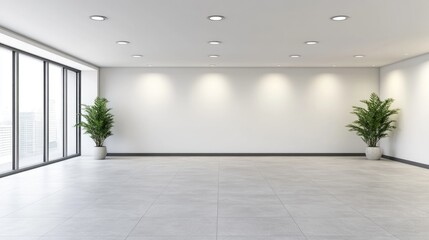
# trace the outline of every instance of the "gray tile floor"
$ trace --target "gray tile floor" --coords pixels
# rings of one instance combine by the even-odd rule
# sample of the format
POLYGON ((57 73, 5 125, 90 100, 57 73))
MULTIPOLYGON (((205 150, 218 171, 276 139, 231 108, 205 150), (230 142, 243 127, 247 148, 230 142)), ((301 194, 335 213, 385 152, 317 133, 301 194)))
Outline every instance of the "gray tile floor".
POLYGON ((82 158, 73 159, 0 179, 0 240, 126 240, 310 240, 429 240, 429 170, 386 160, 371 161, 356 157, 137 157, 133 158, 111 158, 101 161, 82 158))

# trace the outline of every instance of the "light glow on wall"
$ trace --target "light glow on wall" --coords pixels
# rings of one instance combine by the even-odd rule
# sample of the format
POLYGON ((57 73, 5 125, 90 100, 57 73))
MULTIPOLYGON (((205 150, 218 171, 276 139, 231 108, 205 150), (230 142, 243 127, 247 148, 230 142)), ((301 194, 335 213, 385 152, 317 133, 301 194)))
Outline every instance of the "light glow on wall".
POLYGON ((220 74, 212 73, 208 73, 210 74, 205 74, 198 78, 194 84, 191 89, 191 98, 192 104, 202 109, 210 111, 221 110, 228 107, 232 97, 232 88, 229 81, 224 75, 220 74))
POLYGON ((395 100, 395 104, 398 104, 398 101, 402 101, 406 100, 406 98, 400 96, 407 96, 407 94, 404 94, 408 91, 407 88, 408 84, 406 82, 407 78, 402 70, 395 70, 391 72, 390 72, 386 78, 388 82, 385 84, 389 86, 388 91, 388 96, 398 100, 395 100))
POLYGON ((282 74, 272 73, 273 74, 268 74, 261 77, 256 86, 256 98, 259 106, 266 110, 273 110, 277 111, 280 109, 284 109, 285 105, 291 104, 292 95, 294 95, 292 87, 290 82, 286 75, 282 74))
POLYGON ((140 76, 135 89, 138 93, 139 99, 141 104, 145 105, 147 107, 161 107, 173 101, 174 97, 174 90, 171 81, 167 76, 163 74, 153 73, 145 74, 140 76))
POLYGON ((338 109, 334 109, 331 107, 337 105, 337 101, 342 101, 347 93, 342 88, 343 85, 341 81, 337 75, 328 73, 324 73, 316 76, 312 81, 309 86, 309 93, 308 93, 311 97, 308 98, 316 109, 326 111, 338 111, 338 109))

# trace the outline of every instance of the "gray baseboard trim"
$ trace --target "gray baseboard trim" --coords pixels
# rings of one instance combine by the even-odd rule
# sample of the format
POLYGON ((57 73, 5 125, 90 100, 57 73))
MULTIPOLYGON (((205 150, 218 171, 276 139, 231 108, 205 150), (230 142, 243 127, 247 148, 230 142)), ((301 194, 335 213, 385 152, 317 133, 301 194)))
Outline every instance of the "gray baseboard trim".
POLYGON ((206 157, 211 157, 226 156, 224 157, 233 156, 238 156, 236 157, 244 156, 253 157, 262 156, 260 157, 269 156, 365 156, 365 153, 107 153, 107 156, 116 156, 121 157, 128 156, 172 156, 170 157, 179 156, 186 156, 193 157, 191 156, 206 157))
POLYGON ((386 155, 382 155, 382 159, 383 158, 399 162, 404 163, 406 164, 415 166, 427 169, 429 169, 429 165, 412 161, 400 158, 390 156, 386 155))

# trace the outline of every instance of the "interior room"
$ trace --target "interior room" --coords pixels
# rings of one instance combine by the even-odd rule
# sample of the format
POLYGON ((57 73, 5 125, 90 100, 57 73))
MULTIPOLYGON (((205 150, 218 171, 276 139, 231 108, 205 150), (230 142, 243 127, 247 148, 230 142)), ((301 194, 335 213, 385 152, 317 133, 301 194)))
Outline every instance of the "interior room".
POLYGON ((0 240, 310 240, 427 240, 429 235, 429 160, 427 156, 429 124, 429 0, 318 0, 143 0, 41 0, 0 0, 0 240))

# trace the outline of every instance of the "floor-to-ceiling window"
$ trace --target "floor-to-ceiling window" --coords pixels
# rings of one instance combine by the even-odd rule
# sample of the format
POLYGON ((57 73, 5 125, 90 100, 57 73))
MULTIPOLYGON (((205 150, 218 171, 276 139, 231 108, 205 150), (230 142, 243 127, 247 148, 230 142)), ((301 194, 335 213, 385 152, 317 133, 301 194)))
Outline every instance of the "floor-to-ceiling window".
POLYGON ((49 135, 49 160, 53 160, 58 159, 64 157, 64 149, 63 138, 64 132, 63 128, 64 122, 64 116, 63 109, 64 101, 63 97, 64 93, 64 89, 63 68, 55 64, 49 64, 49 135))
POLYGON ((13 89, 12 84, 13 70, 12 51, 4 48, 0 47, 0 173, 11 171, 13 167, 12 136, 12 113, 13 89))
POLYGON ((19 54, 18 69, 18 88, 19 96, 18 100, 19 118, 18 130, 19 134, 19 167, 25 167, 38 164, 44 162, 44 63, 40 60, 24 54, 19 54))
POLYGON ((22 51, 5 45, 0 44, 0 176, 15 171, 35 166, 46 164, 50 161, 55 161, 80 154, 79 130, 75 125, 79 121, 80 89, 80 71, 64 65, 22 51))
POLYGON ((77 153, 77 131, 75 126, 77 122, 77 107, 76 103, 77 95, 77 76, 76 72, 68 70, 66 71, 67 89, 67 109, 68 113, 67 114, 67 155, 73 155, 77 153))

